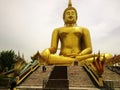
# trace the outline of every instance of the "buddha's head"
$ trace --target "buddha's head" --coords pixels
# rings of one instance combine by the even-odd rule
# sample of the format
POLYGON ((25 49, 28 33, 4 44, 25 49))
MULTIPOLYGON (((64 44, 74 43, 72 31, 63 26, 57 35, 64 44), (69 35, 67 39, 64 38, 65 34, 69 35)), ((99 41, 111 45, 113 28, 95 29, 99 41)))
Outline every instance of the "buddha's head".
POLYGON ((63 19, 65 24, 76 24, 77 18, 77 12, 75 8, 73 7, 72 6, 71 0, 69 0, 68 6, 69 7, 65 9, 63 15, 63 19))

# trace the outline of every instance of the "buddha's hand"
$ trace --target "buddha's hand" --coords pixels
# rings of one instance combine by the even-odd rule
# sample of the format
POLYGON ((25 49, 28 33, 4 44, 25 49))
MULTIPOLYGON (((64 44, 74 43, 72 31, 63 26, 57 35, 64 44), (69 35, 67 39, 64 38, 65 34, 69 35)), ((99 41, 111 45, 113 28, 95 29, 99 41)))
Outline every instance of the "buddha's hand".
POLYGON ((50 53, 49 49, 44 49, 46 50, 42 50, 44 51, 40 53, 41 57, 46 60, 49 58, 50 54, 50 53))
POLYGON ((70 54, 72 55, 68 55, 73 58, 74 58, 80 54, 74 53, 70 54))
POLYGON ((50 48, 48 48, 50 52, 51 53, 55 53, 56 51, 56 49, 52 47, 50 48))

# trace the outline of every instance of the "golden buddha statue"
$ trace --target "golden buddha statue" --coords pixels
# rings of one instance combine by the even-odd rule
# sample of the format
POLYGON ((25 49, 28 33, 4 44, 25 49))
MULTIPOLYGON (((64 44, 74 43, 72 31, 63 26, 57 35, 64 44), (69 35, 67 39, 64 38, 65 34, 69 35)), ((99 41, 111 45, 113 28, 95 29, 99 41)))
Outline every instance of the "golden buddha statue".
MULTIPOLYGON (((77 20, 77 12, 75 8, 73 7, 72 6, 71 0, 69 0, 68 7, 69 8, 66 8, 63 15, 64 25, 63 27, 57 28, 53 31, 52 36, 51 43, 51 47, 44 50, 43 52, 39 53, 41 55, 39 55, 42 61, 43 60, 46 64, 63 65, 71 65, 74 61, 78 61, 79 62, 87 60, 91 62, 93 61, 93 58, 91 57, 95 57, 98 55, 96 54, 92 54, 92 46, 91 41, 90 34, 88 29, 84 27, 77 26, 76 22, 77 20), (61 43, 60 53, 58 56, 56 53, 58 49, 58 44, 59 40, 61 43)), ((112 56, 110 54, 106 54, 104 55, 108 58, 112 56)))

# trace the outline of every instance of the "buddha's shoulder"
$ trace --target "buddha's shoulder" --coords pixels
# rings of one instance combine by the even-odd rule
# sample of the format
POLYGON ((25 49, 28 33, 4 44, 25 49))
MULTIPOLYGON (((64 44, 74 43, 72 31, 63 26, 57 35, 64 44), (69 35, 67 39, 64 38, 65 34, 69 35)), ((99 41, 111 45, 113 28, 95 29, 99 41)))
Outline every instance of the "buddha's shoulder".
POLYGON ((55 30, 60 30, 65 28, 67 27, 59 27, 57 28, 53 29, 55 30))
POLYGON ((64 27, 57 27, 59 28, 55 28, 54 31, 54 32, 58 32, 64 30, 66 28, 64 27))
MULTIPOLYGON (((72 27, 68 27, 64 26, 63 27, 59 27, 54 29, 57 30, 67 28, 74 28, 72 27)), ((76 28, 88 29, 86 27, 80 26, 74 26, 75 29, 76 28)))
MULTIPOLYGON (((55 28, 54 31, 59 31, 64 30, 68 28, 72 28, 74 27, 57 27, 59 28, 55 28)), ((81 26, 75 26, 74 28, 79 29, 77 30, 81 29, 80 30, 88 31, 88 28, 81 26)))
POLYGON ((88 28, 83 26, 78 26, 76 27, 80 28, 84 30, 88 30, 88 28))

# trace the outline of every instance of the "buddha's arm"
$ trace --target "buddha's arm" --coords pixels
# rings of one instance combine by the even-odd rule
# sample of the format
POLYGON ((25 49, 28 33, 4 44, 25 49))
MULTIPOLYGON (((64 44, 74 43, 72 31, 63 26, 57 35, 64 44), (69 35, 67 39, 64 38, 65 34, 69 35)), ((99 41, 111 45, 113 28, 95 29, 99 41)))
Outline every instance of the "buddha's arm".
POLYGON ((52 34, 51 45, 50 49, 49 47, 50 53, 56 53, 58 45, 58 39, 59 39, 58 35, 58 31, 59 30, 55 29, 52 34))
POLYGON ((92 48, 91 41, 90 34, 88 30, 89 29, 84 28, 83 33, 82 41, 84 49, 83 50, 80 54, 80 55, 91 54, 92 52, 92 48))

